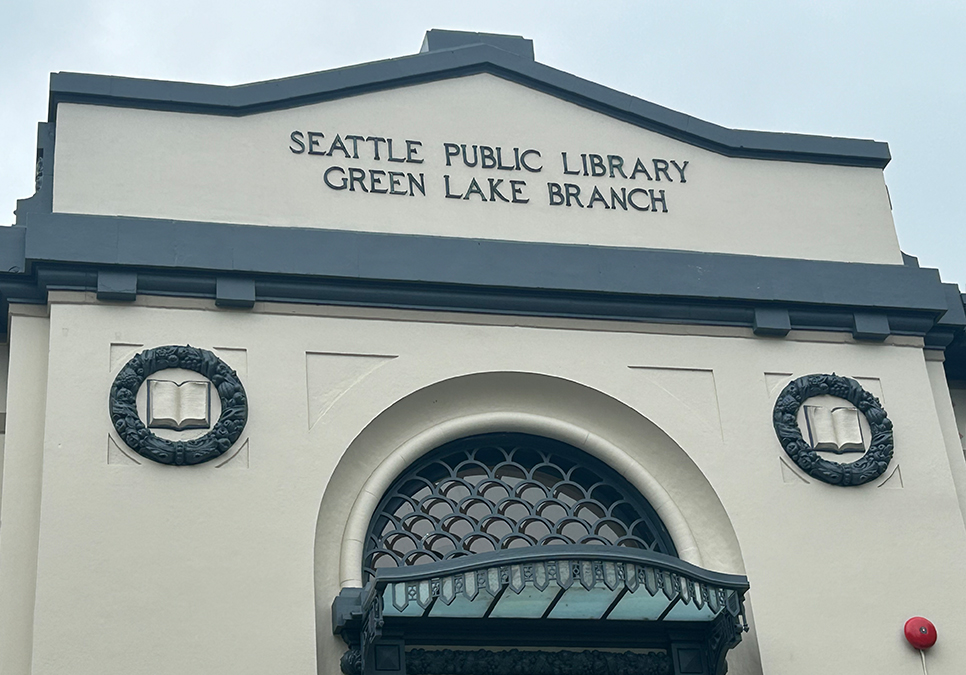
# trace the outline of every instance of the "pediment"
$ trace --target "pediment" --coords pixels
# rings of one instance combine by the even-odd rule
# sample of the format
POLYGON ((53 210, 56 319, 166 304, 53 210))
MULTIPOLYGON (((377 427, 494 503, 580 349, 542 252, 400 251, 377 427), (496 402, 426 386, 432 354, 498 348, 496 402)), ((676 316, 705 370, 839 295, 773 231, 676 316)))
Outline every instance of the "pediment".
POLYGON ((889 155, 884 143, 728 130, 613 91, 489 45, 477 45, 237 88, 58 74, 52 81, 52 115, 57 122, 52 210, 66 213, 504 240, 701 251, 881 263, 901 263, 881 171, 889 155))

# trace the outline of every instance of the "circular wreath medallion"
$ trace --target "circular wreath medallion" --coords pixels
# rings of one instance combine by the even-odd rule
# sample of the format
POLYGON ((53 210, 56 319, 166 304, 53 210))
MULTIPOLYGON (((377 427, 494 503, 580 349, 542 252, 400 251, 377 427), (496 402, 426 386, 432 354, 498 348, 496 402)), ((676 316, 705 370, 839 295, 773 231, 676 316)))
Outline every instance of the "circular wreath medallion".
POLYGON ((110 394, 110 412, 113 424, 121 439, 133 450, 144 457, 163 464, 190 465, 207 462, 223 454, 237 441, 247 422, 248 411, 246 394, 236 372, 210 351, 189 346, 163 346, 143 351, 133 357, 120 371, 114 381, 110 394), (221 415, 210 431, 199 438, 175 441, 160 438, 149 430, 140 419, 136 404, 137 392, 147 377, 159 371, 172 368, 181 368, 199 373, 214 384, 221 402, 221 415))
POLYGON ((773 413, 773 423, 782 447, 801 469, 814 478, 833 485, 848 486, 860 485, 873 480, 883 474, 892 459, 894 446, 892 424, 877 398, 862 388, 858 381, 833 374, 808 375, 794 380, 785 387, 777 399, 773 413), (863 413, 869 424, 872 436, 869 449, 860 459, 850 463, 837 463, 822 458, 803 437, 797 421, 797 413, 804 401, 816 395, 829 395, 847 400, 863 413))

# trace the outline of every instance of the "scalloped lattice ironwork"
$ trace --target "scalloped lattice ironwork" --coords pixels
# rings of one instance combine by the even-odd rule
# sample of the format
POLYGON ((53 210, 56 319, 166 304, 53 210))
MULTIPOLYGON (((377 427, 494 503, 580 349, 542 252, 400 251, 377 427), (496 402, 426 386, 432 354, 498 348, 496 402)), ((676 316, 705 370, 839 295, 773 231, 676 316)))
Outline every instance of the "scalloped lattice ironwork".
POLYGON ((409 566, 509 548, 561 544, 607 545, 646 549, 674 556, 678 555, 663 523, 645 498, 613 469, 582 451, 556 440, 518 433, 497 433, 464 438, 447 444, 427 454, 400 476, 382 499, 370 523, 364 558, 364 576, 367 581, 381 567, 409 566))

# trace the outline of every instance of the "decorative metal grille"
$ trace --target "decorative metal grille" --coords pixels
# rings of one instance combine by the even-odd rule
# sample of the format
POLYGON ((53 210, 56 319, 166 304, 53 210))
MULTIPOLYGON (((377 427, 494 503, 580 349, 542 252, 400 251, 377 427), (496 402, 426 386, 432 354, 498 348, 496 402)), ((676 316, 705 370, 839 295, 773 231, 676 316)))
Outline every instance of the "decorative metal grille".
POLYGON ((485 552, 518 547, 579 544, 623 546, 677 555, 667 530, 650 504, 618 473, 600 461, 565 443, 525 434, 501 433, 476 436, 450 442, 425 456, 399 477, 383 498, 370 523, 364 558, 364 575, 367 581, 381 567, 411 566, 485 552))

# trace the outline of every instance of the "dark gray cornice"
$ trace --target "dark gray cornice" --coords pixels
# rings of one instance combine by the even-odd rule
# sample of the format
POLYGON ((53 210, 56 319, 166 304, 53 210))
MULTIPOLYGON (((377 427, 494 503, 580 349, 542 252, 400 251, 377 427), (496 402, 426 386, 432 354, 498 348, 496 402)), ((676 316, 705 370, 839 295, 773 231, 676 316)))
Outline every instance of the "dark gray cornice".
POLYGON ((791 329, 845 331, 858 339, 881 340, 893 334, 925 337, 927 346, 942 349, 966 324, 966 319, 956 286, 942 283, 936 270, 909 265, 880 265, 679 251, 471 239, 51 213, 24 210, 17 227, 0 229, 0 297, 3 302, 45 302, 47 290, 95 290, 101 300, 132 300, 139 294, 211 298, 224 307, 250 307, 257 301, 288 302, 500 314, 751 327, 759 335, 783 336, 791 329))
MULTIPOLYGON (((489 73, 635 125, 726 156, 735 157, 883 168, 891 159, 887 143, 868 140, 728 129, 617 91, 536 62, 522 55, 494 45, 503 43, 492 41, 431 50, 420 54, 276 80, 233 86, 208 85, 72 73, 52 73, 50 82, 49 121, 55 122, 58 103, 65 102, 237 116, 288 108, 416 84, 482 73, 489 73)), ((445 34, 436 42, 446 44, 445 34)))
POLYGON ((25 260, 180 270, 210 270, 232 273, 451 285, 480 288, 600 293, 720 301, 779 302, 933 312, 938 318, 947 310, 948 302, 936 270, 900 265, 865 264, 667 250, 509 241, 316 229, 67 214, 29 213, 24 216, 25 234, 13 227, 11 236, 24 237, 25 260))

